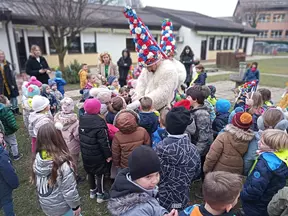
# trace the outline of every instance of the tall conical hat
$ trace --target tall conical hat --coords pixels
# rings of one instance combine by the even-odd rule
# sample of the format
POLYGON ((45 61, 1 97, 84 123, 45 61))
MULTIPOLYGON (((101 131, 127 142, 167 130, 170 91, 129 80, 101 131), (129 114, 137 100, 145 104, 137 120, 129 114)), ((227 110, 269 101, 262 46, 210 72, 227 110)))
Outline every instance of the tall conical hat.
POLYGON ((162 33, 160 46, 163 52, 169 57, 173 57, 175 53, 176 48, 175 43, 176 45, 175 37, 173 33, 173 26, 172 22, 168 19, 164 19, 162 23, 162 28, 161 35, 162 33))

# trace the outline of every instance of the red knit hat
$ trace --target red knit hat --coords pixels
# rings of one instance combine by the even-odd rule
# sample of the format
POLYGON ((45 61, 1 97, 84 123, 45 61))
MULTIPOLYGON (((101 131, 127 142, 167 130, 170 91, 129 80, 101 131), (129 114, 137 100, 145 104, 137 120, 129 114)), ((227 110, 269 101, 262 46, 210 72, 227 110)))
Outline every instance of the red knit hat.
POLYGON ((249 113, 245 112, 239 112, 235 114, 232 120, 232 124, 236 127, 244 130, 248 130, 252 124, 253 122, 252 116, 249 113))
POLYGON ((173 107, 178 107, 182 106, 186 108, 188 110, 190 110, 191 104, 190 106, 190 101, 186 99, 182 99, 184 100, 181 100, 175 103, 173 107))

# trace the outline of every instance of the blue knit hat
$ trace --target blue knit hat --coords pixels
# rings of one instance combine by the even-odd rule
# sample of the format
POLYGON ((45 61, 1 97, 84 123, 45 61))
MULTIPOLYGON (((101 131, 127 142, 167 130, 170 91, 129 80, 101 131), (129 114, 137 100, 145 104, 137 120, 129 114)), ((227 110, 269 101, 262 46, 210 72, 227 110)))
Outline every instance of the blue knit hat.
POLYGON ((238 107, 234 110, 233 110, 229 116, 228 122, 229 124, 232 123, 232 120, 236 113, 243 112, 244 112, 244 109, 242 107, 238 107))
POLYGON ((40 95, 40 90, 38 86, 34 85, 29 85, 31 86, 28 86, 26 90, 26 94, 28 98, 32 98, 36 95, 40 95))
POLYGON ((57 83, 53 80, 49 79, 48 82, 49 86, 52 87, 53 85, 57 85, 57 83))
POLYGON ((109 76, 107 80, 110 86, 112 84, 115 79, 117 79, 117 77, 115 76, 109 76))
POLYGON ((62 78, 62 72, 58 70, 55 72, 55 77, 60 78, 62 78))
POLYGON ((229 112, 230 108, 231 108, 231 104, 229 100, 223 99, 219 99, 216 103, 215 108, 216 106, 216 111, 220 113, 225 113, 229 112))

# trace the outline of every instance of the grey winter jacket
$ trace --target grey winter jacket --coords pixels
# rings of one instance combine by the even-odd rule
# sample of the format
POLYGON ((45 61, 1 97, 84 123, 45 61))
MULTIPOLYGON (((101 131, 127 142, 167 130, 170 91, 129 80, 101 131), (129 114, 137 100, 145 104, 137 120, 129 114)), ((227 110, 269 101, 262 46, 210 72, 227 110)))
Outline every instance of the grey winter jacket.
POLYGON ((212 144, 213 140, 212 121, 211 123, 210 115, 208 111, 208 109, 205 105, 197 107, 191 110, 191 119, 193 119, 193 122, 186 128, 186 132, 185 132, 189 137, 191 141, 191 143, 195 144, 197 149, 199 152, 201 156, 205 156, 207 153, 211 144, 212 144))
POLYGON ((41 207, 44 213, 49 216, 61 216, 73 208, 77 208, 80 204, 80 197, 78 193, 76 180, 73 171, 67 162, 64 162, 58 170, 58 175, 57 180, 55 185, 51 187, 48 185, 49 177, 50 177, 53 165, 53 160, 43 160, 38 152, 36 158, 33 165, 33 170, 35 174, 36 178, 36 183, 38 196, 41 207))
POLYGON ((50 111, 46 113, 41 113, 31 112, 29 116, 29 126, 28 128, 30 137, 37 137, 38 129, 39 131, 40 127, 48 123, 53 123, 53 117, 50 111))
POLYGON ((288 214, 288 187, 284 187, 283 189, 279 190, 277 194, 273 197, 268 206, 267 209, 269 216, 287 216, 288 214))

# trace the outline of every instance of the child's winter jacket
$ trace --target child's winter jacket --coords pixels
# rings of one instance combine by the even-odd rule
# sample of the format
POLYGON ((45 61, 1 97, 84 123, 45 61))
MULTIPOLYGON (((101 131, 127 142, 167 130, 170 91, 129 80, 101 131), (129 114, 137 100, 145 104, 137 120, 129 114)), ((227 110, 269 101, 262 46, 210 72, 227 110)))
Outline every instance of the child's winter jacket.
POLYGON ((112 124, 113 124, 115 117, 117 114, 118 113, 115 113, 108 111, 106 117, 105 118, 107 123, 112 124))
POLYGON ((286 160, 287 162, 287 150, 285 155, 285 151, 284 153, 285 158, 281 156, 282 159, 274 153, 268 152, 263 153, 259 156, 254 168, 247 178, 240 196, 242 204, 243 209, 246 215, 261 216, 268 216, 267 209, 268 204, 276 193, 286 185, 286 180, 288 177, 288 171, 287 164, 283 161, 286 160))
POLYGON ((5 129, 5 135, 10 135, 15 133, 18 129, 17 123, 14 115, 12 111, 7 107, 3 104, 0 103, 0 120, 2 123, 5 129))
POLYGON ((260 74, 259 70, 257 70, 253 72, 250 67, 246 72, 243 78, 243 81, 246 82, 250 82, 254 80, 258 80, 258 82, 260 78, 260 74))
POLYGON ((228 123, 230 113, 216 113, 216 117, 213 122, 212 124, 213 134, 215 138, 218 134, 228 123))
MULTIPOLYGON (((195 205, 188 207, 183 211, 179 213, 179 216, 215 216, 213 215, 205 209, 205 205, 204 204, 202 205, 195 204, 195 205)), ((236 214, 231 211, 227 212, 225 212, 220 215, 217 214, 217 216, 236 216, 236 214)))
POLYGON ((67 84, 66 81, 62 78, 57 77, 53 80, 57 83, 57 87, 58 91, 60 91, 63 96, 65 93, 64 86, 67 84))
POLYGON ((38 198, 41 207, 43 211, 46 215, 63 215, 67 212, 73 208, 77 208, 80 204, 80 197, 77 190, 77 185, 74 172, 71 167, 67 161, 62 163, 57 172, 58 174, 55 185, 51 187, 48 185, 52 170, 53 166, 53 160, 44 158, 40 153, 36 153, 36 158, 33 165, 33 170, 35 174, 36 180, 35 180, 37 188, 38 198))
POLYGON ((81 151, 84 168, 87 173, 99 175, 103 174, 108 173, 109 169, 110 169, 109 164, 105 161, 112 156, 108 136, 108 131, 107 125, 104 119, 103 119, 98 115, 93 115, 85 114, 80 116, 79 127, 79 134, 81 151))
POLYGON ((88 71, 86 70, 81 69, 78 74, 79 75, 80 83, 80 89, 81 89, 85 88, 87 81, 87 77, 88 71))
POLYGON ((201 85, 202 86, 206 84, 207 74, 206 72, 202 72, 199 74, 198 75, 195 81, 194 80, 194 84, 201 85))
POLYGON ((139 126, 145 128, 151 138, 152 136, 152 134, 157 130, 159 123, 158 116, 156 116, 155 112, 139 112, 139 126))
POLYGON ((138 118, 136 113, 131 110, 122 110, 115 117, 114 124, 120 131, 115 134, 112 144, 112 152, 113 164, 117 167, 125 168, 128 167, 128 157, 136 147, 143 145, 150 145, 150 136, 144 128, 138 126, 137 122, 138 118))
POLYGON ((158 127, 158 128, 152 135, 152 148, 154 148, 154 150, 160 141, 161 141, 168 136, 168 134, 165 128, 158 127))
POLYGON ((201 171, 201 165, 200 156, 198 151, 195 146, 196 145, 191 144, 189 137, 185 134, 183 135, 170 135, 158 144, 155 150, 160 160, 161 165, 159 191, 159 199, 160 205, 169 211, 173 209, 173 208, 183 210, 187 205, 189 201, 190 191, 190 186, 192 181, 196 179, 199 175, 201 171))
POLYGON ((12 191, 18 187, 19 185, 19 181, 11 162, 9 155, 9 153, 5 150, 4 149, 2 145, 0 145, 0 192, 1 190, 0 197, 0 203, 12 201, 12 191))
POLYGON ((210 115, 211 122, 213 122, 215 120, 216 116, 215 109, 213 105, 206 99, 204 102, 204 105, 207 107, 209 115, 210 115))
POLYGON ((73 113, 67 114, 63 112, 60 112, 55 115, 54 120, 56 122, 60 122, 63 126, 62 130, 61 131, 64 139, 69 150, 71 154, 79 154, 80 152, 80 147, 79 132, 78 127, 79 129, 79 123, 78 119, 77 114, 73 113))
POLYGON ((286 93, 279 103, 279 104, 277 105, 283 109, 288 109, 288 93, 286 93))
POLYGON ((129 172, 129 168, 121 170, 117 176, 113 185, 110 192, 110 197, 107 207, 112 216, 117 216, 121 215, 130 216, 162 216, 169 213, 165 208, 161 207, 156 198, 158 192, 157 188, 150 190, 146 190, 142 188, 132 181, 129 172))
POLYGON ((201 156, 205 156, 209 149, 211 144, 213 141, 213 137, 212 126, 209 113, 208 112, 208 108, 204 105, 198 107, 191 110, 191 119, 193 119, 193 122, 189 125, 188 126, 185 133, 187 133, 190 138, 191 142, 191 143, 195 144, 201 156))
POLYGON ((30 137, 37 137, 38 130, 39 130, 42 125, 49 123, 53 123, 53 117, 50 112, 42 113, 40 113, 32 112, 29 117, 29 133, 30 137))
POLYGON ((50 110, 52 113, 53 115, 56 111, 56 109, 58 105, 58 103, 54 95, 50 93, 51 94, 49 94, 42 92, 41 96, 42 94, 42 96, 47 98, 49 100, 50 104, 50 110), (55 109, 53 109, 51 108, 55 107, 55 109))
POLYGON ((223 133, 219 134, 211 146, 206 158, 203 169, 204 173, 215 171, 224 171, 237 174, 242 175, 243 171, 243 157, 247 150, 249 142, 253 139, 254 135, 253 131, 249 130, 250 131, 245 131, 236 127, 229 123, 225 128, 223 133))
POLYGON ((288 214, 288 187, 284 187, 284 188, 278 191, 278 192, 273 198, 270 202, 267 208, 267 209, 269 216, 287 216, 288 214))

